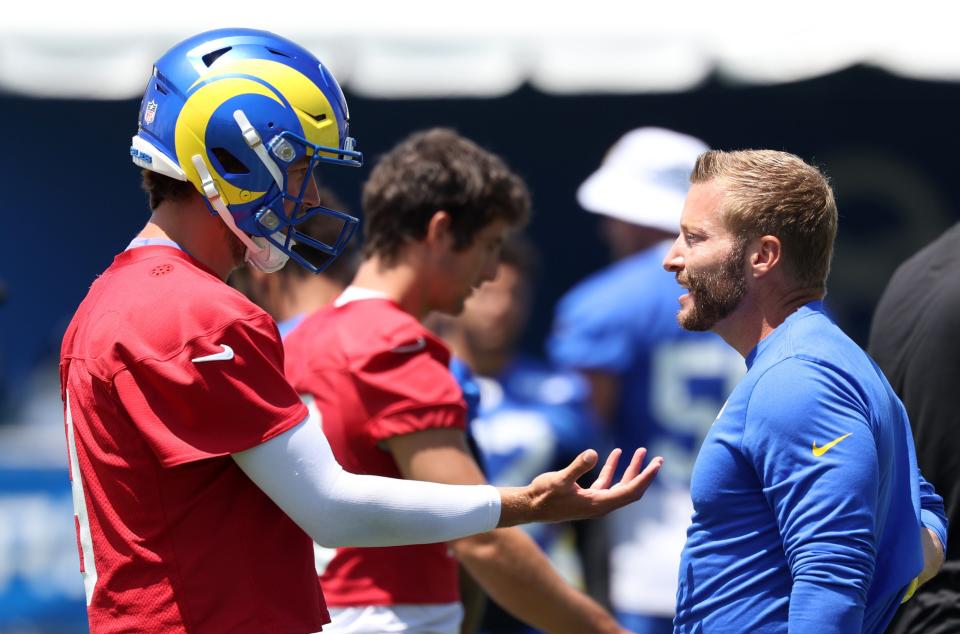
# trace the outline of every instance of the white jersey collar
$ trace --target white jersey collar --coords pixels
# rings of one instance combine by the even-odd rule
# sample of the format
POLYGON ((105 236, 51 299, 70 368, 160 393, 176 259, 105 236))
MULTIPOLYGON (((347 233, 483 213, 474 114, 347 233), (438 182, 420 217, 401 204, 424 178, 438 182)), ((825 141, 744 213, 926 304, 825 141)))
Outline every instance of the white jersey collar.
POLYGON ((390 299, 388 295, 384 292, 357 286, 349 286, 335 299, 333 306, 340 307, 352 302, 356 301, 374 299, 390 299))

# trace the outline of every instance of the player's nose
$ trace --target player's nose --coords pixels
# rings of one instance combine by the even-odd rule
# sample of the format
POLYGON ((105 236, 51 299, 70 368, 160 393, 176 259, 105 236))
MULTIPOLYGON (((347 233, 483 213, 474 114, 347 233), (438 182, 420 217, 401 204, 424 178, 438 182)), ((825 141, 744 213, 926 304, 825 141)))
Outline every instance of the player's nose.
POLYGON ((681 237, 679 234, 662 261, 662 266, 666 271, 675 273, 681 271, 683 268, 683 258, 681 250, 681 237))
POLYGON ((315 178, 311 175, 308 175, 308 179, 307 186, 304 193, 303 202, 305 206, 312 207, 319 205, 320 199, 319 188, 315 178))

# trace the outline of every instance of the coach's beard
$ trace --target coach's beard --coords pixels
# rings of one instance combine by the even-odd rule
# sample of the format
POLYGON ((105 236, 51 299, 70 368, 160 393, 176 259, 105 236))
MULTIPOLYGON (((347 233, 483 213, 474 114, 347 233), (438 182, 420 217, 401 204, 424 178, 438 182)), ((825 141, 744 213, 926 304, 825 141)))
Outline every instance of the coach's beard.
POLYGON ((688 269, 677 275, 677 281, 690 291, 691 306, 679 311, 677 317, 679 325, 686 330, 702 332, 710 330, 720 321, 730 315, 739 304, 746 291, 745 274, 743 264, 746 247, 746 242, 735 244, 728 256, 722 261, 717 269, 704 272, 692 272, 688 269))

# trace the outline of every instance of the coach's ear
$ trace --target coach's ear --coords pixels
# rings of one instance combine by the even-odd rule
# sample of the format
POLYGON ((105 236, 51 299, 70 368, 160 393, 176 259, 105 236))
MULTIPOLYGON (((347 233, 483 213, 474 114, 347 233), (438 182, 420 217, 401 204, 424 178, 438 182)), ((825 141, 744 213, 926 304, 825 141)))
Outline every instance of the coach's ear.
POLYGON ((780 266, 782 251, 782 244, 778 237, 770 235, 765 235, 754 239, 748 250, 748 255, 750 271, 753 278, 762 278, 780 266))
POLYGON ((452 223, 452 219, 449 213, 443 210, 438 210, 433 214, 428 222, 425 239, 428 245, 449 249, 453 246, 452 223))

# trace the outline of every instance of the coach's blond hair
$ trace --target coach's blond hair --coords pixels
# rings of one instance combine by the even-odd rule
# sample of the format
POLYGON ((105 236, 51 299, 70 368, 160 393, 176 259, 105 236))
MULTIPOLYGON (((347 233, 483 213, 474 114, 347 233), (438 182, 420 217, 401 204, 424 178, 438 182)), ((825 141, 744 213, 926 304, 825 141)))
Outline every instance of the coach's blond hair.
POLYGON ((769 150, 748 150, 728 152, 713 150, 699 156, 689 180, 695 184, 717 179, 724 192, 721 214, 726 226, 743 241, 766 235, 777 236, 783 245, 782 255, 786 271, 800 287, 825 289, 837 228, 837 210, 833 192, 827 179, 818 169, 789 153, 769 150))

